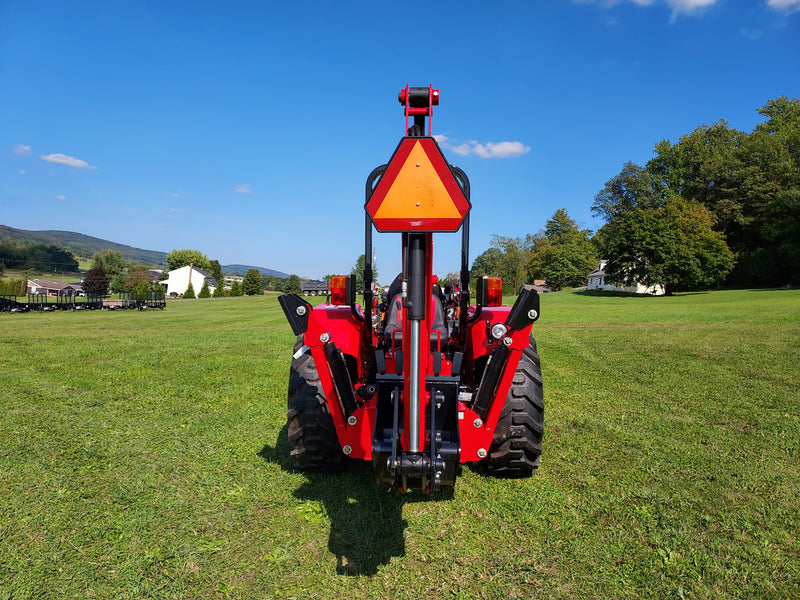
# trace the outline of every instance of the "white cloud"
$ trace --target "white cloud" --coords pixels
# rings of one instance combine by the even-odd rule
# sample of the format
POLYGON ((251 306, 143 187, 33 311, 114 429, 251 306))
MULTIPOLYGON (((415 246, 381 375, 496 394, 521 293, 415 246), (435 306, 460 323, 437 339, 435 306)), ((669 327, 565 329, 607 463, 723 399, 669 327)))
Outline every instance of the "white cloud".
POLYGON ((178 193, 168 193, 168 196, 172 198, 179 198, 180 196, 180 194, 178 193))
POLYGON ((667 3, 672 7, 674 12, 689 13, 703 9, 716 3, 719 0, 667 0, 667 3))
POLYGON ((63 165, 78 168, 84 168, 97 169, 85 161, 77 158, 65 155, 60 153, 55 153, 57 154, 43 155, 42 154, 41 159, 49 162, 63 165))
MULTIPOLYGON (((698 13, 705 9, 715 4, 720 0, 665 0, 665 2, 672 10, 672 15, 671 20, 674 22, 678 14, 689 14, 698 13)), ((611 8, 625 1, 631 2, 639 6, 647 7, 659 4, 658 0, 572 0, 580 4, 598 4, 604 8, 611 8)), ((781 3, 798 3, 800 0, 766 0, 770 3, 776 2, 781 3)), ((615 24, 613 21, 606 24, 615 24)))
POLYGON ((60 194, 55 197, 59 200, 66 200, 66 197, 62 194, 60 194))
POLYGON ((32 154, 32 150, 30 146, 24 145, 19 143, 14 149, 14 154, 21 156, 29 156, 32 154))
POLYGON ((253 193, 251 189, 251 184, 239 184, 235 189, 236 192, 244 194, 251 194, 253 193))
POLYGON ((441 146, 461 156, 475 155, 481 158, 507 158, 524 155, 530 151, 530 147, 518 141, 491 142, 481 143, 473 140, 465 143, 455 144, 451 142, 448 137, 439 135, 435 137, 441 146))
MULTIPOLYGON (((599 4, 605 8, 609 8, 618 5, 625 0, 573 0, 573 4, 599 4)), ((629 0, 638 5, 645 6, 651 5, 655 0, 629 0)))
POLYGON ((689 15, 699 15, 707 8, 716 4, 718 0, 667 0, 667 3, 672 9, 670 24, 674 24, 677 20, 677 17, 682 14, 689 15))
POLYGON ((794 12, 800 10, 800 0, 767 0, 767 5, 773 9, 780 10, 788 12, 794 12))
MULTIPOLYGON (((672 8, 672 15, 673 21, 678 14, 689 14, 701 12, 704 9, 717 4, 718 0, 664 0, 666 4, 672 8)), ((597 4, 604 8, 610 8, 625 2, 631 2, 639 6, 652 6, 660 3, 656 0, 572 0, 576 4, 597 4)), ((800 11, 800 0, 765 0, 765 4, 772 9, 790 13, 800 11)), ((606 24, 616 24, 612 21, 606 24)))

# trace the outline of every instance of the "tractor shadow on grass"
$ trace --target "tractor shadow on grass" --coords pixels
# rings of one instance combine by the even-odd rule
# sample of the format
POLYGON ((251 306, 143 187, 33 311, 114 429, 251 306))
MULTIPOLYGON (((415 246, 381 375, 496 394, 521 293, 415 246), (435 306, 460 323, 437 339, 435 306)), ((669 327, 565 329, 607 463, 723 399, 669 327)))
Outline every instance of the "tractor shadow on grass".
MULTIPOLYGON (((337 558, 337 572, 342 575, 375 575, 381 565, 388 564, 393 557, 403 557, 405 553, 404 532, 407 524, 402 515, 403 505, 408 502, 429 501, 424 495, 415 493, 402 495, 384 490, 374 482, 371 464, 361 461, 348 461, 347 468, 343 472, 334 474, 304 473, 306 480, 294 492, 294 496, 308 504, 300 507, 302 516, 310 521, 326 518, 330 521, 329 549, 337 558), (316 509, 319 505, 325 510, 316 509)), ((272 463, 280 465, 283 470, 293 471, 289 454, 286 425, 279 434, 274 447, 266 445, 258 455, 272 463)), ((442 493, 434 496, 430 500, 446 499, 453 494, 442 493)))

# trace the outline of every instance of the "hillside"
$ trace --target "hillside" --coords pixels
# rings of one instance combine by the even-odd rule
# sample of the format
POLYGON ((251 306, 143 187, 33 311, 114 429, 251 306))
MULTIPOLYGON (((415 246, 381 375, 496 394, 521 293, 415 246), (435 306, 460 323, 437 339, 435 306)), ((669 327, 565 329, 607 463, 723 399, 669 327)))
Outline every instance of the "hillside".
POLYGON ((222 265, 222 269, 223 273, 234 275, 245 275, 249 269, 257 269, 261 275, 267 275, 280 278, 289 278, 288 274, 275 270, 257 266, 237 264, 233 264, 229 265, 222 265))
MULTIPOLYGON (((18 229, 4 225, 0 225, 0 239, 9 239, 15 241, 34 242, 70 248, 78 257, 89 258, 95 253, 108 249, 121 252, 125 260, 141 263, 150 266, 166 267, 166 259, 167 253, 158 251, 146 250, 75 232, 55 230, 34 231, 18 229)), ((269 268, 237 264, 222 266, 223 273, 244 275, 250 268, 255 268, 262 274, 270 275, 276 277, 285 278, 289 275, 269 268)))
POLYGON ((166 266, 166 253, 162 252, 142 249, 74 232, 54 230, 34 231, 17 229, 0 224, 0 239, 10 239, 16 241, 28 241, 67 247, 80 257, 89 258, 95 253, 107 249, 122 252, 124 259, 152 266, 166 266))

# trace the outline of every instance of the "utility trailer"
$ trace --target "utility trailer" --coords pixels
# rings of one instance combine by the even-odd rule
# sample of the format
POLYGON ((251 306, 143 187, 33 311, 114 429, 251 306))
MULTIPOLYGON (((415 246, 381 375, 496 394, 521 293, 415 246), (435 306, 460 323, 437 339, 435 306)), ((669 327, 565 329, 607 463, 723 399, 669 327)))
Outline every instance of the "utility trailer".
POLYGON ((327 294, 328 288, 328 283, 324 281, 315 281, 303 281, 300 283, 301 293, 305 296, 323 296, 327 294))
POLYGON ((477 280, 475 298, 470 296, 469 237, 470 185, 465 172, 447 162, 429 128, 433 109, 440 102, 438 89, 406 86, 398 95, 405 114, 405 133, 389 162, 373 170, 366 181, 363 305, 356 302, 355 277, 335 276, 329 280, 329 301, 314 307, 294 293, 278 298, 296 338, 293 352, 288 389, 288 439, 291 458, 295 468, 327 472, 339 471, 352 459, 371 461, 377 484, 400 491, 419 490, 427 494, 454 485, 462 463, 479 463, 490 474, 508 477, 530 477, 538 468, 542 445, 544 406, 539 358, 531 330, 541 311, 537 291, 522 288, 513 306, 502 305, 502 280, 485 276, 477 280), (372 228, 381 233, 399 233, 403 269, 382 303, 372 281, 372 228), (439 282, 432 270, 433 233, 460 231, 462 248, 459 281, 439 282))

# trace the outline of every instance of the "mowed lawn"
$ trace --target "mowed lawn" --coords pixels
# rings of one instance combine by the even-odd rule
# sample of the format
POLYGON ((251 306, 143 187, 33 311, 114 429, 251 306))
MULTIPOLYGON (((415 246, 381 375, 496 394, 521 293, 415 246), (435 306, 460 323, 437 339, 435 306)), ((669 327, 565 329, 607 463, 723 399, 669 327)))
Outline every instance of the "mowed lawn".
POLYGON ((660 298, 601 297, 566 291, 542 296, 542 317, 534 328, 542 360, 546 405, 546 431, 540 473, 527 481, 486 478, 479 469, 465 468, 453 492, 433 499, 378 493, 368 465, 360 464, 337 476, 307 475, 290 469, 285 438, 285 396, 293 337, 274 296, 170 302, 166 311, 0 314, 0 599, 46 598, 800 598, 800 290, 727 291, 660 298))

